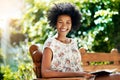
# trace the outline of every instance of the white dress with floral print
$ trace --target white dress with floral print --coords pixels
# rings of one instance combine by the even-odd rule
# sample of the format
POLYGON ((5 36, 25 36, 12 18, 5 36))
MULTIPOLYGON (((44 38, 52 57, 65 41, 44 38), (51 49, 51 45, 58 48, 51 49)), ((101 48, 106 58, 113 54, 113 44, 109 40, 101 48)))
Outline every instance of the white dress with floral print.
POLYGON ((81 66, 81 56, 77 46, 77 43, 72 39, 71 38, 71 42, 67 44, 61 42, 56 39, 55 38, 55 37, 51 38, 48 38, 45 43, 44 46, 44 48, 47 47, 51 49, 53 53, 53 55, 51 63, 51 70, 55 70, 61 72, 82 72, 83 70, 81 66))

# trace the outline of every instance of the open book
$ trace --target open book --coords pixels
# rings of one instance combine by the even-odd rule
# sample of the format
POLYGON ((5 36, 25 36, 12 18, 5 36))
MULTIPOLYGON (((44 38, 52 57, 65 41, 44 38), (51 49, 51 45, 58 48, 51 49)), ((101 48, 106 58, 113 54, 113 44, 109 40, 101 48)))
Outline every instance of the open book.
POLYGON ((105 69, 101 70, 98 70, 90 73, 96 76, 99 76, 108 75, 115 72, 117 69, 105 69))

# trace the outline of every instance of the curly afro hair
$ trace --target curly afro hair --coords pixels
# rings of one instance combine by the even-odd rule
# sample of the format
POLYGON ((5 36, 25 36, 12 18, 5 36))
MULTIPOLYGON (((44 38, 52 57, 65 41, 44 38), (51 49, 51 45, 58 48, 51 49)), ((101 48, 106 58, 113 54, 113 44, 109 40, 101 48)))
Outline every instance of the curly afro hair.
POLYGON ((49 23, 50 26, 54 28, 56 28, 56 25, 58 16, 65 14, 65 15, 69 15, 71 17, 72 21, 72 30, 77 30, 81 25, 81 21, 80 23, 81 17, 81 13, 80 15, 79 10, 76 9, 75 6, 69 3, 57 3, 59 4, 55 4, 48 12, 48 16, 47 16, 49 23))

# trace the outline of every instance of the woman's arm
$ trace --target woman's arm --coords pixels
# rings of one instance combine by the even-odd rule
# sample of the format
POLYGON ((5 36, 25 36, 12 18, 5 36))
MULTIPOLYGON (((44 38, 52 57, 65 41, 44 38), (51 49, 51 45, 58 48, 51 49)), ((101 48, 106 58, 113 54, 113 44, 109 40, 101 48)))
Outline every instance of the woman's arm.
POLYGON ((50 66, 52 57, 52 53, 51 49, 47 48, 45 48, 43 53, 42 64, 42 77, 46 78, 55 77, 76 77, 83 76, 87 78, 91 77, 92 75, 85 72, 57 72, 53 70, 50 70, 50 66))

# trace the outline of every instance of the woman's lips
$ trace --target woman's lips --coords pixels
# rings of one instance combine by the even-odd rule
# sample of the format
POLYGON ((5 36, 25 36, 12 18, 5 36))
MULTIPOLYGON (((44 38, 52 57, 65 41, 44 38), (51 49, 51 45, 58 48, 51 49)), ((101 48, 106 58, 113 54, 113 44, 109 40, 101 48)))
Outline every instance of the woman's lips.
POLYGON ((69 29, 60 29, 60 31, 64 32, 68 30, 69 29))

